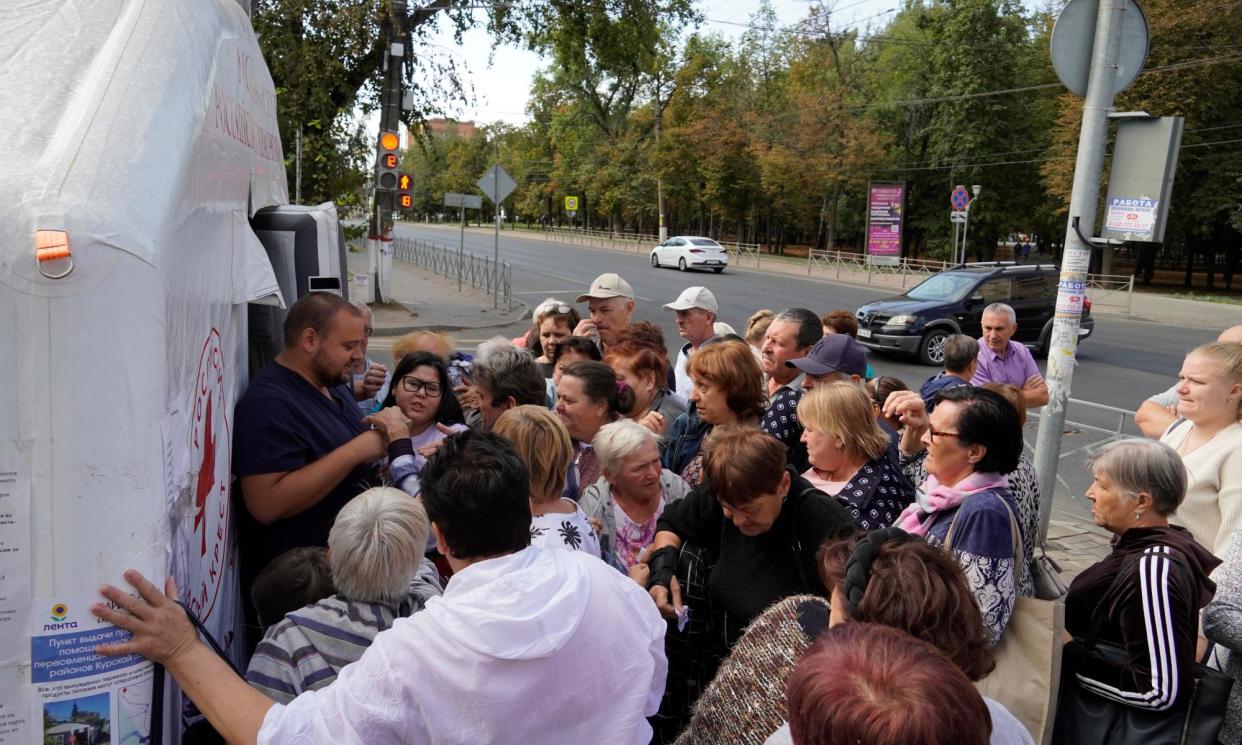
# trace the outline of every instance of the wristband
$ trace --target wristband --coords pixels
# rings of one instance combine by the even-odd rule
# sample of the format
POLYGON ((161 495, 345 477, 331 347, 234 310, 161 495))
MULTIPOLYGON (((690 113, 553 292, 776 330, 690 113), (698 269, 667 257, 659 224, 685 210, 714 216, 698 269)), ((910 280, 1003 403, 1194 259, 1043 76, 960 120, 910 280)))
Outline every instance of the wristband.
POLYGON ((679 560, 680 549, 672 546, 665 546, 652 554, 648 561, 650 573, 647 589, 657 586, 669 588, 679 560))

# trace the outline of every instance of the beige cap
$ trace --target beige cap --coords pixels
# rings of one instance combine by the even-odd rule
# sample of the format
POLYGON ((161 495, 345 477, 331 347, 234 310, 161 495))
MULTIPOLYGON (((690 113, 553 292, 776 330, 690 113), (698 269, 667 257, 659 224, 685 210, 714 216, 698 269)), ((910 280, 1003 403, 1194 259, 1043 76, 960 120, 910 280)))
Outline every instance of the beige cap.
POLYGON ((699 286, 693 286, 684 290, 676 300, 663 306, 663 309, 677 311, 697 308, 714 313, 718 313, 718 305, 713 293, 705 287, 699 286))
POLYGON ((616 297, 634 298, 632 287, 616 273, 605 273, 595 279, 587 292, 578 296, 576 302, 582 303, 594 299, 604 299, 616 297))

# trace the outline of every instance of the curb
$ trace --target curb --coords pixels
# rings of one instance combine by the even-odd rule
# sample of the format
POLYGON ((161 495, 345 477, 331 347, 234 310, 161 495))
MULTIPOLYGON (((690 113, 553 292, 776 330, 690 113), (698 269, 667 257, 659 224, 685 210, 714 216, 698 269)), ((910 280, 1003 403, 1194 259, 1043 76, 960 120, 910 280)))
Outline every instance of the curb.
MULTIPOLYGON (((511 319, 475 324, 454 324, 436 323, 407 326, 377 327, 373 329, 372 336, 379 337, 393 337, 400 336, 417 331, 448 331, 477 330, 503 327, 518 321, 529 315, 530 308, 529 304, 521 300, 514 300, 513 303, 518 312, 511 319)), ((414 310, 398 299, 396 302, 400 303, 412 311, 414 310)))

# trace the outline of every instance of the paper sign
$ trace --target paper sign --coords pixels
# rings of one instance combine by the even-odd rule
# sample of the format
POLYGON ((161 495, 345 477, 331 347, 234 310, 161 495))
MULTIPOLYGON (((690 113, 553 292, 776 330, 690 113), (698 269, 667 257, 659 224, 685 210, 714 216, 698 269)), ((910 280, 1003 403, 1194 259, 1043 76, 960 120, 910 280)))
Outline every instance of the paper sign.
POLYGON ((23 460, 15 456, 0 457, 0 663, 17 660, 25 654, 25 630, 28 625, 33 557, 31 553, 31 528, 30 515, 31 499, 29 474, 23 460))
POLYGON ((1112 198, 1108 207, 1105 223, 1106 230, 1126 233, 1134 239, 1149 238, 1153 236, 1157 217, 1157 201, 1149 199, 1112 198))

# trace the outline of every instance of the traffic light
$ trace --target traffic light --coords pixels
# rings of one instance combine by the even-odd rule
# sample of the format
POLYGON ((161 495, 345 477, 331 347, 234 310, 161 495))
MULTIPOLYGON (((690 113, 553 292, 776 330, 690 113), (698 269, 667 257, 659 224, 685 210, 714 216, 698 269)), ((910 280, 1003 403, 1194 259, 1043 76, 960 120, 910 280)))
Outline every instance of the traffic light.
POLYGON ((404 209, 408 209, 412 208, 412 198, 411 191, 413 184, 413 179, 411 175, 407 173, 401 173, 398 175, 397 194, 397 207, 404 209))
POLYGON ((396 188, 398 179, 399 153, 399 134, 394 131, 381 131, 379 135, 378 148, 377 188, 390 190, 396 188))

